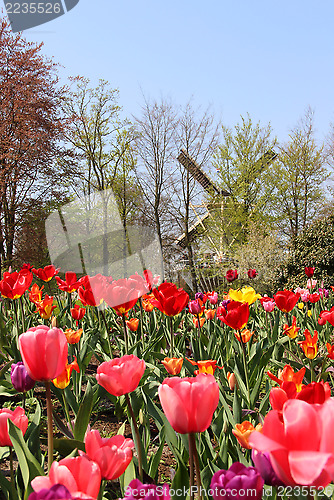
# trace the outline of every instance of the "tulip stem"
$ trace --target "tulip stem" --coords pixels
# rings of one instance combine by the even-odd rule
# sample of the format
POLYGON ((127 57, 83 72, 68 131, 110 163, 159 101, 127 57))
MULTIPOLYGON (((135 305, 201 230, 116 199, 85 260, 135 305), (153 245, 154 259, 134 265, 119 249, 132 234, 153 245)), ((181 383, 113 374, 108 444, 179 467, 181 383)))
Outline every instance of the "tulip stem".
POLYGON ((144 335, 144 330, 143 325, 144 327, 143 320, 143 312, 142 299, 140 296, 139 300, 140 312, 140 332, 141 336, 142 346, 143 352, 145 348, 144 335))
POLYGON ((48 442, 48 469, 49 471, 53 462, 53 427, 52 406, 51 395, 50 384, 50 380, 46 381, 45 382, 46 393, 47 415, 47 420, 48 442))
POLYGON ((189 448, 189 458, 190 478, 190 500, 193 500, 194 496, 193 488, 194 484, 194 466, 193 457, 194 453, 193 448, 193 442, 190 437, 191 435, 192 434, 188 434, 189 448))
MULTIPOLYGON (((101 310, 100 312, 103 319, 104 324, 106 329, 106 333, 108 345, 110 353, 110 357, 111 359, 113 358, 111 346, 109 334, 109 330, 107 322, 103 311, 101 310)), ((98 312, 98 309, 95 310, 98 312)), ((100 318, 100 315, 99 316, 100 318)))
POLYGON ((241 345, 242 345, 243 359, 244 368, 246 385, 248 397, 248 404, 250 407, 250 392, 249 387, 248 372, 247 368, 246 351, 245 343, 243 342, 242 337, 241 331, 239 329, 239 334, 241 345))
POLYGON ((122 313, 123 326, 124 334, 125 346, 125 350, 126 356, 128 353, 128 342, 127 327, 126 322, 125 315, 126 314, 122 313))
POLYGON ((19 336, 19 326, 18 317, 18 313, 15 300, 14 298, 13 302, 14 310, 15 320, 17 332, 17 340, 19 336))
POLYGON ((137 452, 138 456, 138 460, 139 478, 142 483, 143 481, 143 471, 142 462, 143 464, 142 453, 141 444, 139 431, 133 410, 130 400, 129 395, 125 393, 125 398, 127 403, 130 415, 132 420, 134 431, 134 435, 137 452))
POLYGON ((190 433, 189 436, 189 441, 191 441, 191 447, 193 454, 193 458, 195 467, 196 477, 197 488, 198 498, 200 500, 202 500, 202 496, 201 492, 202 488, 201 482, 200 471, 199 460, 197 451, 196 446, 195 433, 190 433))
POLYGON ((169 317, 170 321, 170 357, 173 358, 174 352, 174 339, 173 322, 173 317, 171 316, 169 317))
POLYGON ((21 317, 22 331, 24 332, 26 331, 25 324, 24 315, 23 300, 21 295, 20 300, 20 311, 21 317))
POLYGON ((99 492, 97 499, 97 500, 101 500, 103 499, 103 495, 105 488, 106 484, 106 480, 102 480, 99 492))
POLYGON ((197 323, 198 333, 198 340, 200 343, 201 331, 200 318, 199 314, 197 314, 197 318, 198 324, 197 323))

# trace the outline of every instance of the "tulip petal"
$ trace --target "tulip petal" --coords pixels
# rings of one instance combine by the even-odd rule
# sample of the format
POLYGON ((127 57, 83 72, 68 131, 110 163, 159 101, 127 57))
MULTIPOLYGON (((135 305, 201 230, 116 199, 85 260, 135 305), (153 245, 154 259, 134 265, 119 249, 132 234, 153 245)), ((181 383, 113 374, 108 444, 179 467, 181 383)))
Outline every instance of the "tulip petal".
MULTIPOLYGON (((289 451, 288 458, 291 475, 295 482, 295 483, 305 485, 312 485, 322 472, 325 467, 328 460, 332 454, 313 451, 304 451, 289 451)), ((328 475, 328 483, 331 481, 328 475)))
MULTIPOLYGON (((164 412, 168 420, 175 431, 184 434, 188 433, 189 423, 189 419, 186 407, 188 397, 184 400, 181 399, 180 393, 178 393, 166 384, 163 384, 159 387, 158 392, 161 404, 164 412)), ((187 381, 182 381, 184 385, 187 381)), ((181 383, 178 385, 182 385, 181 383)))
POLYGON ((321 435, 321 425, 318 413, 313 406, 301 400, 288 400, 284 406, 283 412, 283 416, 285 427, 285 431, 289 449, 292 450, 319 450, 321 435))
POLYGON ((37 476, 31 481, 31 485, 35 492, 38 492, 43 489, 49 489, 51 488, 53 484, 50 479, 49 477, 43 476, 37 476))

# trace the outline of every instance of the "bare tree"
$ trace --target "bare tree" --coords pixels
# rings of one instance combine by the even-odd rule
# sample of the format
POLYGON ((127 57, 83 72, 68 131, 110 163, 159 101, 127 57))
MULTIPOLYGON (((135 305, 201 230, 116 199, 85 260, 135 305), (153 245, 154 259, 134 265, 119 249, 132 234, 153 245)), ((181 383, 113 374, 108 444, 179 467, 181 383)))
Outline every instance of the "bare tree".
MULTIPOLYGON (((210 161, 218 144, 219 136, 220 124, 216 122, 215 118, 209 109, 202 111, 201 108, 194 108, 190 100, 180 111, 179 115, 178 126, 176 130, 175 141, 175 148, 178 152, 182 149, 201 167, 209 168, 210 161)), ((180 233, 184 232, 184 247, 187 253, 191 275, 192 287, 194 291, 198 291, 198 287, 193 243, 190 234, 190 228, 196 219, 192 206, 199 198, 203 193, 199 185, 192 176, 189 170, 180 163, 178 163, 177 179, 173 184, 174 188, 173 197, 170 214, 174 219, 179 228, 180 233)))
POLYGON ((166 235, 166 206, 170 198, 170 188, 172 176, 172 165, 175 169, 175 149, 174 135, 177 123, 177 119, 175 107, 172 103, 165 100, 151 102, 144 98, 144 104, 142 108, 142 113, 140 117, 135 118, 138 135, 136 143, 136 147, 138 158, 138 165, 137 169, 138 177, 143 193, 144 198, 155 226, 161 247, 164 247, 166 235))

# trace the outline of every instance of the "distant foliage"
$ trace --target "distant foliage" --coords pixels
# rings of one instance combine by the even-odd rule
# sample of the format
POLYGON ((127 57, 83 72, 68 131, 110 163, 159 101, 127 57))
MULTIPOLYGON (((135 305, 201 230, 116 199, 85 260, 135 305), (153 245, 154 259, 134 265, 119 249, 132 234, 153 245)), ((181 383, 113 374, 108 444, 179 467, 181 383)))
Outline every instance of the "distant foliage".
POLYGON ((294 248, 287 262, 285 274, 286 272, 287 285, 291 286, 302 286, 306 279, 304 270, 305 266, 315 266, 314 278, 318 280, 319 286, 323 280, 325 288, 334 284, 334 213, 314 222, 307 228, 295 239, 294 248))

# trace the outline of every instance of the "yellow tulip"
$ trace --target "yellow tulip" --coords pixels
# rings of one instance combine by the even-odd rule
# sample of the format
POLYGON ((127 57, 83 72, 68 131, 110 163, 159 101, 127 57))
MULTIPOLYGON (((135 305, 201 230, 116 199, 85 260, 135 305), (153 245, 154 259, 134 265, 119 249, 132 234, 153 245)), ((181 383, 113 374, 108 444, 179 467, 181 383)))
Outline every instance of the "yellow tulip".
POLYGON ((297 305, 299 309, 303 309, 304 305, 304 303, 303 302, 299 302, 297 305))
POLYGON ((234 301, 247 303, 250 305, 254 303, 258 298, 261 298, 261 295, 256 293, 256 292, 252 287, 248 286, 244 286, 243 288, 236 290, 230 289, 228 295, 230 299, 234 301))

